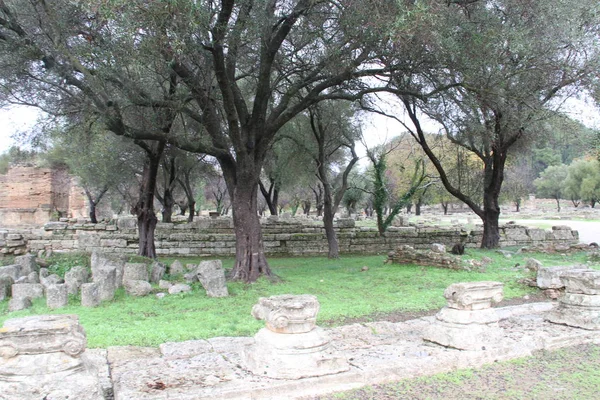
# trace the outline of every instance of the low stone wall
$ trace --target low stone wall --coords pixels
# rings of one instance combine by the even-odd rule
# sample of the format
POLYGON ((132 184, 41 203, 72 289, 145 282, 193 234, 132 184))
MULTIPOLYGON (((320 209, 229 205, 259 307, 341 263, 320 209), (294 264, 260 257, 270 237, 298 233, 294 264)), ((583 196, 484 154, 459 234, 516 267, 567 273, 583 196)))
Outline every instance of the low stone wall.
MULTIPOLYGON (((0 251, 4 254, 18 254, 26 251, 37 252, 41 250, 64 251, 99 251, 126 254, 136 254, 138 246, 137 224, 135 218, 122 218, 110 223, 91 224, 69 220, 47 223, 42 229, 0 230, 0 251)), ((376 228, 356 227, 353 220, 341 219, 336 222, 336 231, 339 241, 339 248, 342 253, 383 254, 396 249, 400 245, 409 245, 416 249, 428 249, 432 243, 440 243, 450 247, 457 243, 462 243, 467 247, 479 247, 482 237, 482 228, 468 231, 460 226, 447 227, 415 226, 390 227, 383 237, 378 236, 376 228)), ((235 239, 232 220, 228 218, 202 218, 190 223, 158 223, 155 235, 155 243, 158 255, 235 255, 235 239)), ((313 221, 300 219, 278 220, 263 220, 262 228, 265 249, 268 254, 283 255, 321 255, 327 253, 328 247, 323 226, 313 221)), ((578 233, 568 227, 556 226, 551 230, 535 229, 509 224, 500 228, 500 246, 565 246, 578 243, 578 233)))

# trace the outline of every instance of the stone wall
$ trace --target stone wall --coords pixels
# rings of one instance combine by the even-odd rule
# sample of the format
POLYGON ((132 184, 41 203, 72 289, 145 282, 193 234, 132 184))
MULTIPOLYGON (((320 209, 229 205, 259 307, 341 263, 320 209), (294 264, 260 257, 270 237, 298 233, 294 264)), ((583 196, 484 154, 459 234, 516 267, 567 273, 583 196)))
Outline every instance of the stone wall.
MULTIPOLYGON (((29 251, 37 252, 41 250, 90 252, 94 250, 126 254, 136 254, 138 246, 138 237, 135 218, 122 218, 110 224, 94 224, 79 222, 73 219, 47 223, 43 229, 0 230, 0 247, 3 253, 23 252, 26 246, 29 251)), ((457 243, 462 243, 467 247, 478 247, 482 237, 482 228, 466 231, 459 226, 445 227, 410 226, 389 228, 384 237, 379 237, 375 228, 356 227, 353 220, 338 220, 336 227, 340 251, 344 253, 384 254, 404 244, 420 249, 428 248, 433 243, 440 243, 450 247, 457 243)), ((190 223, 159 223, 154 235, 158 255, 235 255, 235 241, 232 220, 227 218, 202 218, 190 223)), ((328 248, 324 230, 321 224, 307 220, 265 220, 262 225, 264 244, 267 253, 277 255, 322 255, 327 253, 328 248)), ((567 227, 555 227, 551 230, 533 229, 511 224, 501 227, 501 246, 535 246, 568 245, 578 243, 578 233, 567 227)))
POLYGON ((76 218, 85 215, 87 207, 82 191, 64 169, 53 169, 24 166, 14 166, 4 175, 0 175, 0 222, 3 227, 25 226, 30 225, 40 226, 51 220, 53 213, 58 212, 62 215, 76 218))

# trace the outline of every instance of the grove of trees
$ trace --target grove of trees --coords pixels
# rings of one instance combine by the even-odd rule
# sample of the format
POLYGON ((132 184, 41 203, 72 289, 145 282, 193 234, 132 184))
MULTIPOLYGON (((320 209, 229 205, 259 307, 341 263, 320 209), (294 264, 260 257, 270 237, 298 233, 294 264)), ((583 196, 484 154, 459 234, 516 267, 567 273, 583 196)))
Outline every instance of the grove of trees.
MULTIPOLYGON (((272 274, 264 253, 259 215, 261 201, 275 215, 283 202, 297 208, 322 210, 332 258, 337 256, 333 217, 341 202, 355 208, 364 192, 349 182, 358 159, 354 146, 360 135, 354 110, 359 107, 398 118, 423 153, 420 160, 406 164, 404 181, 411 184, 403 191, 381 191, 394 180, 383 179, 386 156, 371 154, 374 168, 372 195, 364 197, 375 209, 391 208, 394 213, 415 194, 418 206, 434 199, 449 203, 439 186, 472 209, 484 222, 483 248, 497 247, 501 193, 517 200, 524 189, 503 189, 503 183, 520 152, 538 149, 536 161, 554 163, 551 153, 533 143, 554 123, 569 137, 568 121, 555 116, 564 99, 579 93, 598 94, 600 6, 597 1, 529 0, 372 0, 296 0, 140 1, 0 0, 0 103, 36 106, 52 117, 55 147, 77 147, 63 159, 88 187, 90 204, 97 204, 109 187, 124 187, 107 165, 132 172, 126 192, 131 195, 131 181, 139 188, 132 208, 138 219, 140 255, 155 257, 154 230, 158 220, 154 210, 155 198, 162 204, 162 219, 168 222, 176 205, 188 209, 191 222, 199 192, 209 194, 219 211, 231 207, 236 237, 236 260, 231 278, 248 282, 272 274), (396 110, 383 112, 374 96, 384 92, 397 99, 396 110), (441 125, 441 132, 427 132, 422 128, 425 117, 441 125)), ((596 204, 598 188, 589 182, 590 168, 582 164, 570 173, 569 195, 596 204)), ((544 169, 530 162, 533 178, 544 169)), ((382 232, 389 221, 381 220, 382 232)))

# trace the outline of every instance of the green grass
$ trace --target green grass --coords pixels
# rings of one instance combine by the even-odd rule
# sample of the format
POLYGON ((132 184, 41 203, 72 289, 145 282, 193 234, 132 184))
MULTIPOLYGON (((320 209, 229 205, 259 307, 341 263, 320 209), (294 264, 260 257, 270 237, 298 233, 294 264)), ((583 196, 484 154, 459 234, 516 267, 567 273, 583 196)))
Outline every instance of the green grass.
MULTIPOLYGON (((0 302, 0 324, 9 318, 48 313, 77 314, 87 333, 89 347, 94 348, 121 345, 156 346, 166 341, 180 341, 221 336, 249 336, 257 332, 265 323, 250 316, 250 310, 259 297, 281 294, 312 294, 318 296, 321 306, 319 324, 330 326, 342 323, 349 318, 377 318, 379 314, 401 311, 413 312, 438 309, 444 306, 443 290, 451 284, 462 281, 497 280, 504 283, 505 299, 522 296, 535 290, 516 282, 529 274, 523 270, 514 270, 515 263, 524 265, 527 258, 534 256, 545 265, 571 264, 585 261, 585 254, 571 256, 566 260, 558 255, 542 255, 520 254, 508 259, 492 251, 468 250, 467 258, 491 257, 493 261, 484 272, 457 271, 412 265, 384 264, 384 256, 345 256, 337 260, 329 260, 323 257, 271 258, 269 263, 282 282, 273 284, 265 279, 250 285, 237 282, 228 282, 230 296, 226 298, 208 298, 199 283, 194 285, 191 293, 172 295, 159 299, 152 295, 141 298, 128 296, 120 289, 113 301, 104 303, 96 308, 81 308, 79 298, 75 296, 70 299, 68 306, 59 310, 49 310, 42 299, 37 299, 31 309, 11 313, 7 312, 8 301, 0 302), (363 266, 369 267, 368 271, 360 272, 363 266)), ((68 261, 54 260, 58 270, 64 272, 67 265, 81 265, 82 260, 70 255, 68 261)), ((183 264, 200 262, 200 258, 180 259, 183 264)), ((224 267, 231 268, 233 259, 224 259, 224 267)), ((171 263, 174 259, 164 259, 163 262, 171 263)))

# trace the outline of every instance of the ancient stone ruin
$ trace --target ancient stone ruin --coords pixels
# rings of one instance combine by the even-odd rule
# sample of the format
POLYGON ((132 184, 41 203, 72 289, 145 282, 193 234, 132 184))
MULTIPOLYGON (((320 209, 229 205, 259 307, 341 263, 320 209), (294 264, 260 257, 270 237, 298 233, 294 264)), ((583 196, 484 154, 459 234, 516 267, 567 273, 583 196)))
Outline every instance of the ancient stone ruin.
POLYGON ((438 244, 433 244, 431 249, 417 250, 408 245, 400 245, 395 251, 389 252, 387 262, 395 264, 411 264, 427 266, 432 266, 458 270, 467 268, 460 257, 446 253, 444 245, 438 244))
POLYGON ((547 320, 551 322, 591 330, 600 330, 600 271, 594 270, 571 270, 561 274, 560 278, 565 288, 565 294, 559 298, 559 306, 546 316, 547 320))
POLYGON ((443 308, 436 316, 435 322, 425 331, 424 340, 440 344, 445 346, 463 350, 485 350, 486 346, 494 345, 502 335, 498 323, 500 319, 495 310, 491 308, 492 304, 499 303, 503 298, 503 284, 499 282, 487 281, 471 282, 458 283, 451 285, 445 290, 444 295, 448 303, 447 307, 443 308))
POLYGON ((74 316, 41 316, 8 320, 0 331, 0 398, 27 400, 53 399, 112 400, 147 399, 191 399, 209 398, 213 400, 296 399, 344 390, 469 367, 473 368, 499 361, 530 356, 535 351, 550 350, 586 343, 599 343, 599 335, 596 297, 600 296, 600 271, 573 271, 563 275, 567 293, 582 295, 573 297, 556 307, 556 301, 495 308, 490 307, 502 299, 502 284, 498 282, 467 282, 450 285, 443 293, 449 304, 434 317, 429 316, 402 322, 383 321, 358 323, 323 330, 315 325, 320 303, 311 295, 287 295, 261 298, 252 311, 253 316, 265 320, 265 327, 253 337, 223 337, 162 344, 158 347, 114 346, 107 349, 86 349, 83 330, 74 316), (597 323, 581 329, 581 321, 597 323))
MULTIPOLYGON (((0 229, 0 253, 17 253, 47 251, 72 251, 135 254, 138 242, 137 222, 135 218, 124 217, 105 223, 91 224, 84 219, 66 218, 45 224, 43 229, 0 229)), ((418 250, 429 249, 432 243, 440 243, 450 248, 458 242, 467 248, 480 246, 484 230, 479 226, 469 230, 458 227, 430 226, 418 225, 391 227, 381 237, 376 228, 354 226, 354 220, 338 219, 335 227, 341 253, 383 254, 395 250, 402 245, 408 245, 418 250)), ((235 238, 232 219, 221 217, 215 219, 199 218, 191 223, 158 223, 156 229, 156 249, 158 255, 211 255, 218 256, 235 254, 235 238)), ((316 255, 327 254, 328 248, 324 227, 321 222, 305 219, 290 219, 268 218, 261 221, 266 254, 289 255, 316 255)), ((510 224, 500 227, 500 246, 554 247, 568 249, 579 242, 578 232, 566 227, 557 226, 550 230, 528 228, 510 224)))
POLYGON ((105 399, 112 388, 101 385, 106 385, 106 368, 94 362, 93 358, 82 357, 86 347, 86 335, 76 315, 43 315, 22 318, 8 319, 0 331, 0 397, 10 399, 65 399, 98 400, 105 399))
MULTIPOLYGON (((151 283, 158 283, 160 289, 164 289, 170 294, 174 294, 192 291, 188 284, 174 284, 161 280, 166 271, 166 266, 156 261, 149 265, 145 263, 128 263, 127 256, 94 251, 91 256, 91 273, 84 266, 76 266, 66 272, 64 280, 57 275, 49 273, 46 268, 40 268, 36 261, 36 257, 30 254, 15 257, 16 264, 0 267, 0 301, 9 298, 9 311, 17 311, 31 307, 34 299, 45 298, 48 308, 55 309, 67 306, 70 295, 80 294, 82 307, 97 307, 103 302, 113 300, 117 289, 123 287, 128 296, 147 296, 153 292, 151 283)), ((198 266, 189 264, 194 281, 200 281, 209 297, 223 297, 228 296, 225 273, 220 260, 202 261, 198 266)), ((173 263, 176 269, 180 265, 183 273, 183 267, 178 260, 173 263)), ((160 298, 165 296, 166 292, 160 292, 156 294, 160 298)))
MULTIPOLYGON (((87 209, 85 197, 83 191, 65 169, 57 168, 41 168, 25 166, 17 166, 9 169, 7 175, 0 175, 0 219, 3 227, 30 225, 40 226, 52 219, 54 215, 68 216, 77 218, 87 216, 87 209)), ((14 237, 8 240, 18 240, 14 237)))
POLYGON ((349 366, 347 360, 332 348, 330 336, 322 329, 316 326, 316 317, 320 307, 317 297, 310 295, 281 295, 267 298, 260 298, 258 303, 252 308, 252 315, 256 318, 265 321, 266 327, 260 330, 254 337, 254 343, 246 347, 244 354, 244 360, 247 368, 256 375, 282 379, 296 379, 333 374, 349 370, 349 366))

